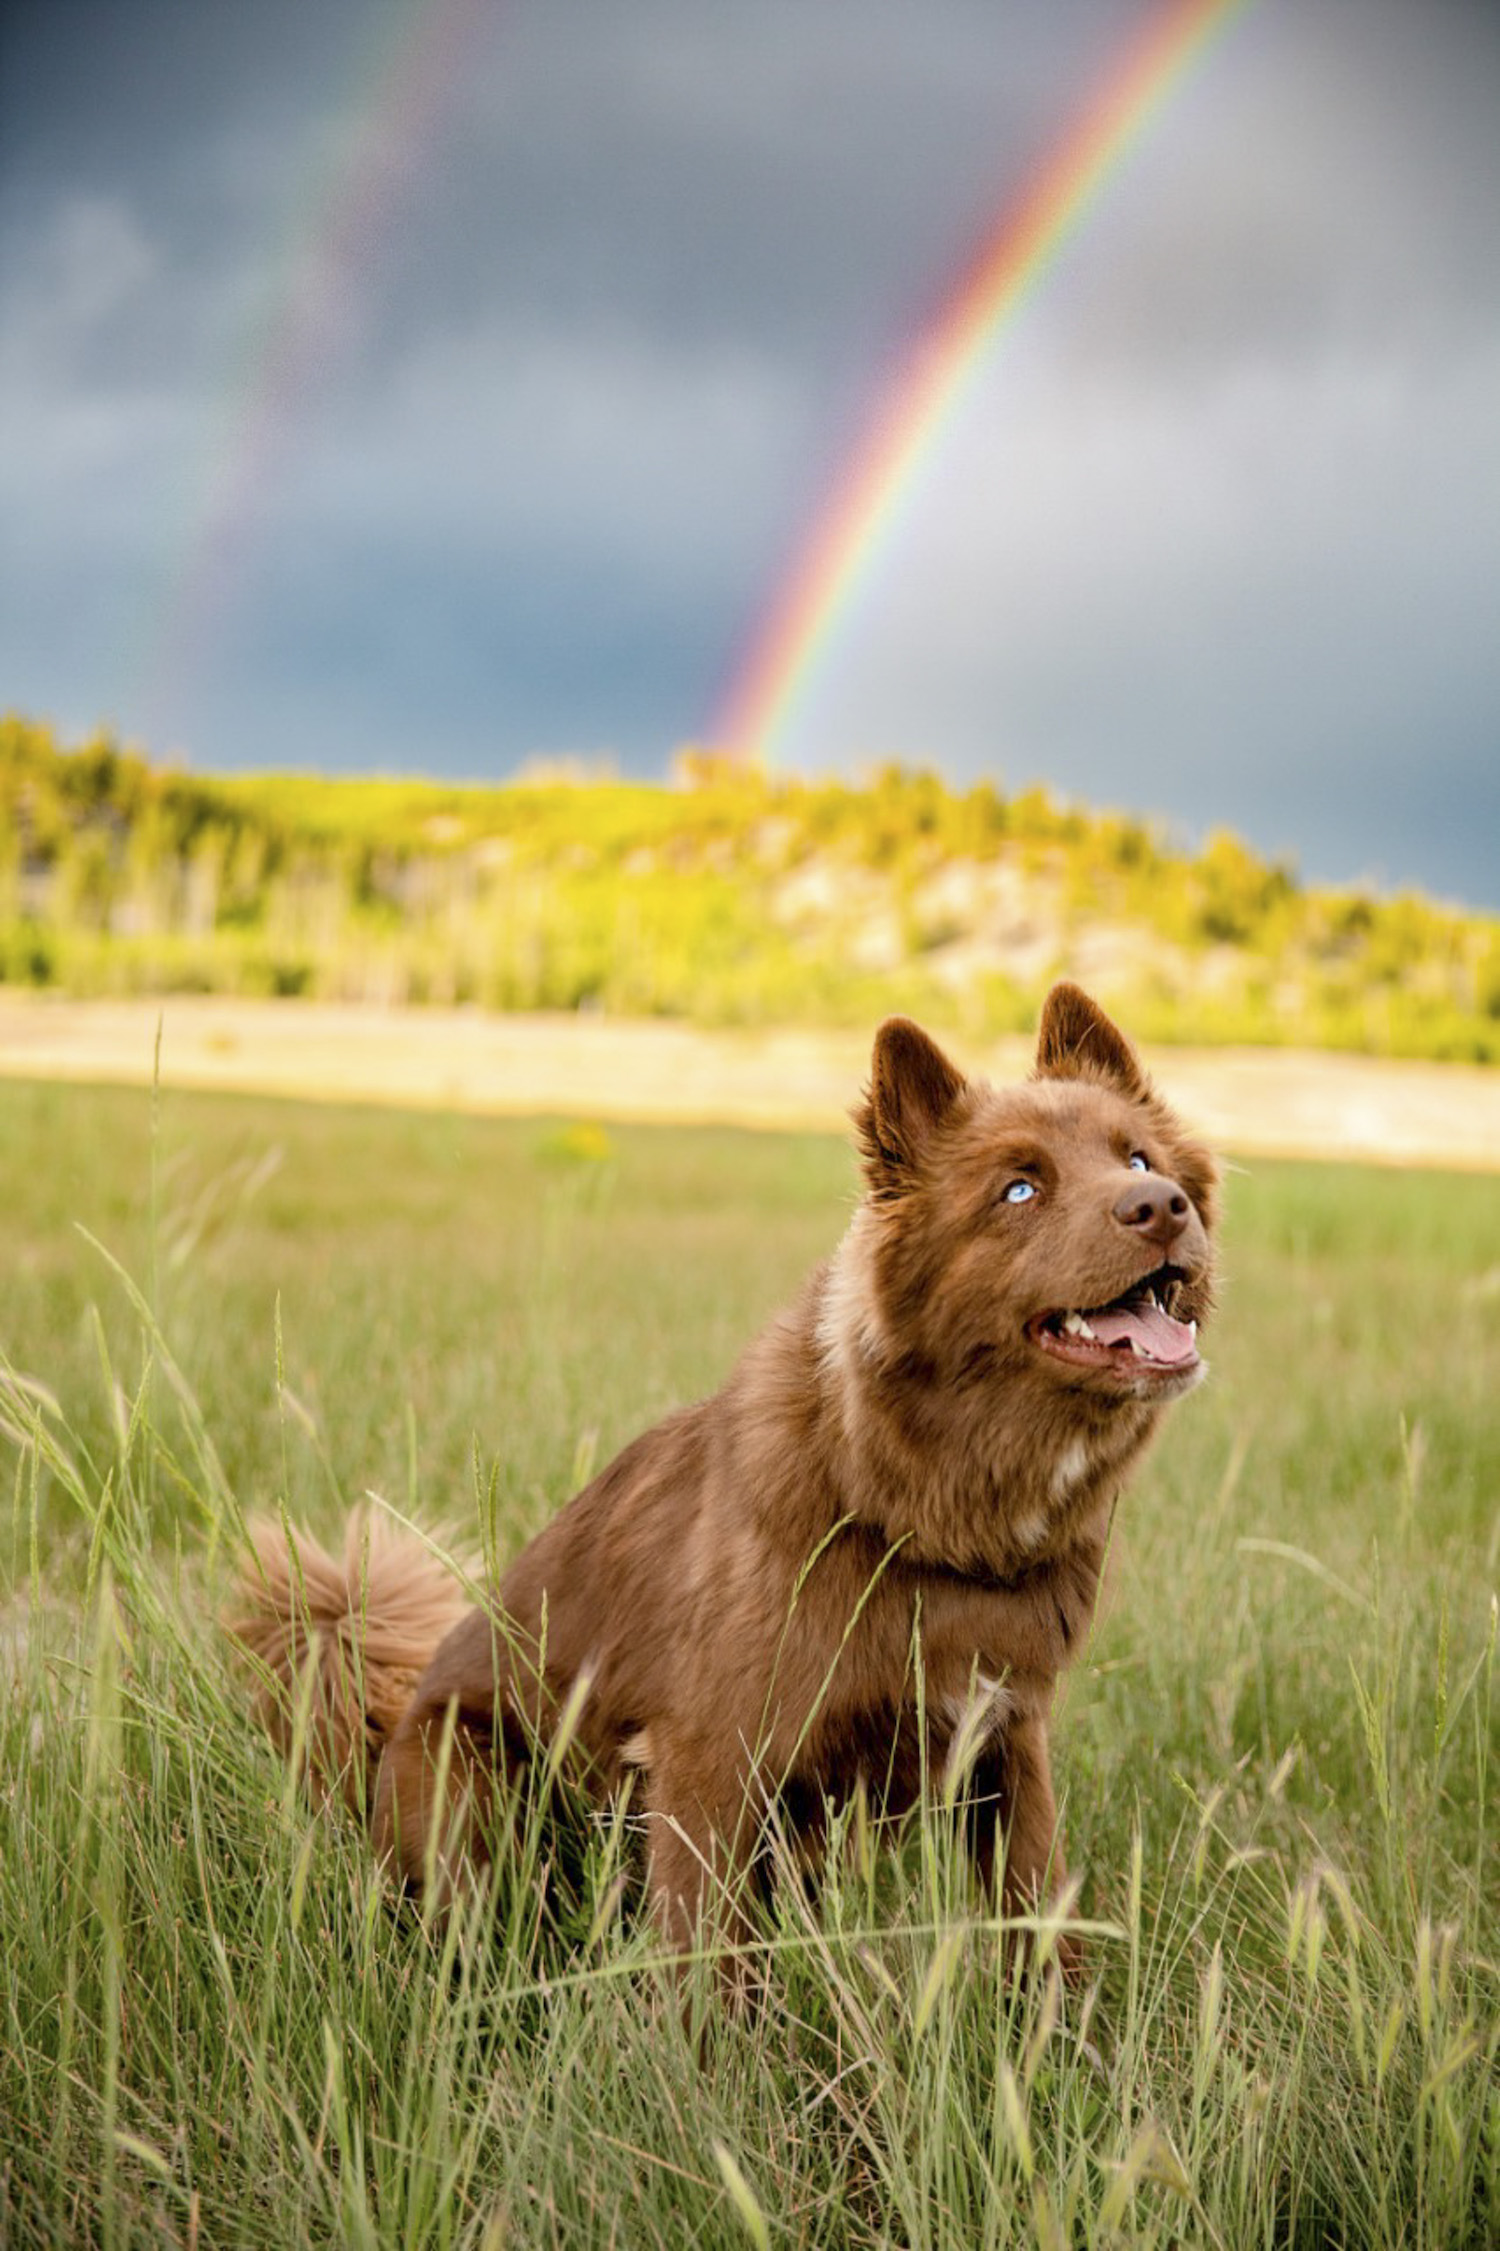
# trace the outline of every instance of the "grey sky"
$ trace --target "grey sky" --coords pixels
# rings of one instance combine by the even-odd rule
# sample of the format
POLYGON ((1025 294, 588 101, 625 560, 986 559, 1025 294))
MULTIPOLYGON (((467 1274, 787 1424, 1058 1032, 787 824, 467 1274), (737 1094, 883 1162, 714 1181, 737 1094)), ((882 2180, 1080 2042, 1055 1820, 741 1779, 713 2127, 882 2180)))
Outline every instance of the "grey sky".
MULTIPOLYGON (((649 773, 707 725, 734 660, 908 339, 1152 9, 1134 0, 720 0, 421 1, 8 0, 0 20, 0 700, 80 731, 102 720, 205 769, 276 764, 496 776, 533 757, 604 756, 649 773)), ((1227 820, 1320 878, 1376 877, 1500 903, 1500 9, 1459 0, 1249 0, 1159 114, 991 353, 934 446, 863 595, 840 618, 785 733, 786 760, 817 769, 897 757, 1161 814, 1190 834, 1227 820)))

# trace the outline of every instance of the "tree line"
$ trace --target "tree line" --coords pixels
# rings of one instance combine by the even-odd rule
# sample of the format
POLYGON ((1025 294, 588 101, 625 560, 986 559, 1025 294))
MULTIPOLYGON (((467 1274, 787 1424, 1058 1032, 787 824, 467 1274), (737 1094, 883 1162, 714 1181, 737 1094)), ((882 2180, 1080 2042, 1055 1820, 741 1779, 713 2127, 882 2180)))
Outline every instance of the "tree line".
POLYGON ((1043 787, 951 789, 932 773, 887 766, 862 783, 774 774, 704 751, 680 753, 665 784, 536 772, 492 786, 286 774, 207 777, 156 763, 107 732, 67 745, 44 722, 0 718, 0 981, 80 994, 188 991, 668 1015, 709 1023, 864 1023, 899 1008, 975 1038, 1027 1026, 1049 979, 1079 974, 1151 1041, 1304 1043, 1391 1054, 1500 1061, 1500 921, 1421 897, 1305 886, 1288 862, 1265 860, 1228 830, 1192 851, 1143 818, 1064 805, 1043 787))

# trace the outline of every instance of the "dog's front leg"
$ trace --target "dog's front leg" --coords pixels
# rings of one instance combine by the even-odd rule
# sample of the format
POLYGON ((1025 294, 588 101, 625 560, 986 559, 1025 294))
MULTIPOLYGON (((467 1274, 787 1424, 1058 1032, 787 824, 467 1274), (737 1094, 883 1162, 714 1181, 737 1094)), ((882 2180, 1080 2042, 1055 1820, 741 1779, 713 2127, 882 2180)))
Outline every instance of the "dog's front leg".
MULTIPOLYGON (((988 1893, 994 1897, 998 1862, 1000 1911, 1007 1916, 1032 1915, 1064 1888, 1067 1878, 1063 1833, 1058 1818, 1050 1768, 1049 1732, 1045 1715, 1038 1713, 1014 1719, 1003 1735, 977 1762, 969 1795, 969 1834, 976 1865, 988 1893)), ((1082 1970, 1079 1942, 1064 1931, 1057 1937, 1055 1952, 1064 1976, 1074 1981, 1082 1970)))
MULTIPOLYGON (((717 1773, 708 1762, 700 1768, 688 1758, 666 1758, 653 1766, 645 1795, 648 1824, 648 1890, 654 1915, 666 1942, 685 1956, 710 1937, 739 1949, 749 1937, 751 1928, 745 1895, 750 1876, 752 1815, 742 1777, 717 1773)), ((722 1973, 729 1990, 743 1993, 749 1982, 743 1958, 730 1951, 722 1962, 722 1973)))

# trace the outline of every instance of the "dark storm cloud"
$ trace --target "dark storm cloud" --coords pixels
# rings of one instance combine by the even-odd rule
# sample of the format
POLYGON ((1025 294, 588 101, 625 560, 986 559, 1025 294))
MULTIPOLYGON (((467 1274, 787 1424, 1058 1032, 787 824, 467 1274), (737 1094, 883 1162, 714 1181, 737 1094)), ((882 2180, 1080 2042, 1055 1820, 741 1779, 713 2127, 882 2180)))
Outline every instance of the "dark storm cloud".
MULTIPOLYGON (((649 769, 705 720, 728 661, 912 331, 1149 9, 1133 0, 700 6, 699 0, 518 0, 506 6, 11 0, 0 33, 0 489, 12 536, 0 553, 0 697, 82 728, 104 715, 212 765, 268 761, 501 772, 529 754, 604 750, 649 769), (452 41, 453 69, 416 119, 387 74, 413 28, 452 41)), ((929 757, 956 774, 1000 769, 1200 825, 1228 818, 1322 874, 1380 870, 1491 898, 1500 675, 1490 608, 1500 521, 1497 16, 1481 6, 1251 0, 1123 166, 930 461, 904 536, 799 708, 787 748, 817 765, 870 753, 929 757)))
POLYGON ((857 366, 862 351, 888 346, 891 305, 919 306, 1006 188, 1043 152, 1059 111, 1143 8, 1137 4, 1083 6, 1050 21, 1026 11, 944 5, 917 30, 909 5, 879 0, 857 12, 785 1, 731 11, 660 0, 626 11, 573 5, 554 15, 521 10, 496 42, 493 73, 463 107, 469 157, 439 184, 468 199, 468 218, 447 237, 463 246, 449 297, 461 304, 486 246, 521 296, 588 323, 604 314, 675 338, 796 351, 812 365, 857 366))

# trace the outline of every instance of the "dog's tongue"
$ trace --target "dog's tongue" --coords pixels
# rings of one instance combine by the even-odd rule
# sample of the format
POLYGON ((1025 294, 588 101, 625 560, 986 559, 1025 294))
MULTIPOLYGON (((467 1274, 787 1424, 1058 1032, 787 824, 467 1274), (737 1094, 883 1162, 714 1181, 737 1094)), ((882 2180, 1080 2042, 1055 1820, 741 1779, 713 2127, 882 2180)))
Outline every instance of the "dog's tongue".
POLYGON ((1186 1324, 1178 1322, 1155 1305, 1140 1304, 1131 1307, 1089 1313, 1088 1323, 1096 1339, 1110 1345, 1132 1340, 1153 1360, 1167 1364, 1187 1363, 1196 1357, 1196 1343, 1192 1329, 1186 1324))

